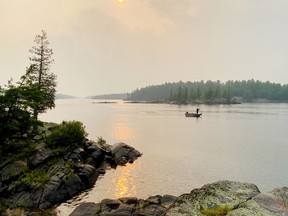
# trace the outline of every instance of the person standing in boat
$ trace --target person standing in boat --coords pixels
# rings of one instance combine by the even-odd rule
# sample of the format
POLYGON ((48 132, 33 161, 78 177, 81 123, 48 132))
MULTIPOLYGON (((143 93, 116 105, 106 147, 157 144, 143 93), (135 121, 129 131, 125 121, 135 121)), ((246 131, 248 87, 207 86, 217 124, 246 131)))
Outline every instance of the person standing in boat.
POLYGON ((196 114, 198 114, 200 109, 198 107, 196 110, 196 114))

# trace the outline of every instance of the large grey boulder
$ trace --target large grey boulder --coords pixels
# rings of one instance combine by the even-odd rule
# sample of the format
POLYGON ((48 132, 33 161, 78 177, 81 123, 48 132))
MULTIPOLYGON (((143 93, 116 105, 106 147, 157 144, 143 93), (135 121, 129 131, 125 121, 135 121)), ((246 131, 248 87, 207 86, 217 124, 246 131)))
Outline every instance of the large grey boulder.
POLYGON ((283 187, 281 188, 276 188, 270 192, 272 194, 279 198, 280 198, 286 203, 288 203, 288 187, 283 187))
POLYGON ((252 199, 247 202, 240 205, 237 209, 233 211, 229 214, 227 215, 234 216, 240 215, 247 216, 253 215, 258 216, 266 215, 269 216, 288 216, 288 190, 287 186, 282 188, 278 188, 268 193, 263 193, 259 194, 252 199))
POLYGON ((44 185, 43 191, 40 202, 38 203, 39 207, 40 208, 42 209, 50 207, 55 203, 57 203, 56 197, 59 192, 59 191, 61 184, 61 178, 65 175, 61 173, 57 173, 56 175, 51 177, 49 181, 44 185))
POLYGON ((178 197, 174 203, 169 209, 166 213, 167 216, 194 216, 207 215, 211 214, 215 211, 221 212, 222 211, 225 215, 229 212, 237 208, 241 204, 246 202, 254 197, 260 193, 260 192, 256 185, 247 183, 243 183, 230 181, 217 181, 219 182, 204 185, 202 188, 193 190, 188 194, 184 194, 178 197))
POLYGON ((99 174, 93 166, 88 164, 79 164, 75 167, 77 167, 76 171, 78 176, 80 177, 86 188, 89 188, 93 186, 99 175, 99 174))
POLYGON ((3 168, 1 178, 2 182, 8 181, 13 179, 14 178, 18 177, 20 175, 25 171, 28 169, 27 164, 25 162, 21 161, 14 161, 3 168))
POLYGON ((87 148, 87 153, 92 159, 93 157, 94 164, 95 166, 99 166, 103 161, 105 157, 105 150, 102 148, 103 147, 95 142, 90 142, 86 145, 90 145, 87 148))
POLYGON ((30 192, 23 191, 19 193, 14 196, 13 195, 13 199, 11 199, 12 205, 14 207, 25 207, 29 208, 33 207, 34 204, 32 200, 33 196, 30 192))
MULTIPOLYGON (((247 202, 243 203, 240 205, 235 209, 231 211, 226 215, 230 216, 268 216, 280 216, 280 214, 274 213, 260 206, 253 200, 248 200, 247 202)), ((286 216, 285 214, 281 216, 286 216)))
POLYGON ((69 197, 73 197, 75 195, 79 193, 85 189, 85 186, 81 180, 81 179, 78 175, 74 174, 72 174, 72 175, 68 177, 67 181, 65 183, 65 187, 69 195, 69 197))
POLYGON ((68 176, 61 173, 58 173, 50 178, 50 179, 44 186, 43 193, 41 199, 39 203, 39 208, 41 209, 45 209, 50 207, 55 204, 72 197, 85 189, 85 186, 78 175, 74 174, 68 175, 68 176))
POLYGON ((268 210, 275 213, 280 213, 287 212, 288 214, 288 203, 286 202, 281 198, 274 195, 270 193, 262 193, 253 198, 253 199, 260 207, 268 210))
POLYGON ((192 190, 190 194, 184 194, 178 197, 174 203, 169 207, 165 215, 170 216, 192 216, 215 215, 240 216, 288 216, 288 188, 286 187, 275 189, 271 192, 267 193, 260 193, 256 185, 252 184, 229 181, 221 181, 205 185, 201 188, 192 190))
POLYGON ((164 214, 166 210, 166 208, 160 205, 152 204, 153 205, 149 205, 145 206, 142 210, 141 208, 138 214, 140 216, 160 216, 164 214))
POLYGON ((35 167, 46 161, 52 154, 52 153, 51 149, 47 148, 42 147, 44 148, 39 149, 36 154, 32 161, 31 160, 31 165, 35 167))
POLYGON ((115 161, 117 165, 124 165, 127 163, 131 163, 141 156, 141 153, 134 148, 124 143, 117 143, 111 146, 111 150, 112 156, 115 161))
POLYGON ((101 210, 100 204, 98 202, 98 204, 90 202, 86 203, 83 203, 76 208, 70 215, 71 216, 94 216, 98 214, 101 210))
POLYGON ((176 200, 176 197, 172 195, 163 195, 160 199, 160 201, 161 205, 167 208, 176 200))

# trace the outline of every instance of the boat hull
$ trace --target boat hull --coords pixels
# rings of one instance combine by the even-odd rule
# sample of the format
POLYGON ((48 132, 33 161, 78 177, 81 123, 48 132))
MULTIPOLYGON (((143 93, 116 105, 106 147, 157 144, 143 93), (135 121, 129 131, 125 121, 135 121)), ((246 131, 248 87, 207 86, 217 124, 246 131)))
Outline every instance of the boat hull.
POLYGON ((185 117, 194 117, 198 118, 201 117, 202 113, 197 113, 199 114, 195 113, 190 113, 186 112, 185 115, 185 117))

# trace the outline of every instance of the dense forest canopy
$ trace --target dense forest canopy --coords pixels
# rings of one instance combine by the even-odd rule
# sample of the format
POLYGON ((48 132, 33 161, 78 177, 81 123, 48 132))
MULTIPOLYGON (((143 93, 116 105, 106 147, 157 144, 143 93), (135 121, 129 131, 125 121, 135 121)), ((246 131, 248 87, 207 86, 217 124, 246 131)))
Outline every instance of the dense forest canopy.
POLYGON ((211 102, 219 100, 224 100, 229 103, 233 100, 237 99, 241 99, 241 101, 252 101, 255 99, 266 99, 272 101, 288 101, 288 84, 283 85, 275 83, 267 82, 256 81, 253 79, 245 81, 228 81, 224 83, 217 81, 213 81, 209 80, 205 82, 204 81, 184 82, 180 81, 176 83, 167 83, 160 85, 155 85, 149 86, 139 89, 137 89, 128 95, 128 100, 137 101, 163 101, 169 102, 173 101, 179 103, 184 103, 196 101, 202 101, 211 102))

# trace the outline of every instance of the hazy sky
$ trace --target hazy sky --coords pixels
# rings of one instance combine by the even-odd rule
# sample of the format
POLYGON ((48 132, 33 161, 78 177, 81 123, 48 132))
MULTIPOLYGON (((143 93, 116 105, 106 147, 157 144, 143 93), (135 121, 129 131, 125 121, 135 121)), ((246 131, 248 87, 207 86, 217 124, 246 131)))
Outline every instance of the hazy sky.
POLYGON ((125 93, 147 85, 160 84, 166 82, 212 80, 245 80, 253 78, 259 80, 283 83, 288 83, 288 0, 121 0, 41 0, 0 0, 0 70, 1 76, 0 85, 5 84, 11 77, 16 80, 25 73, 25 69, 29 66, 29 50, 32 46, 35 35, 40 34, 42 29, 47 32, 50 45, 54 52, 55 63, 51 66, 51 71, 57 75, 58 86, 57 92, 80 96, 84 96, 108 93, 125 93))

